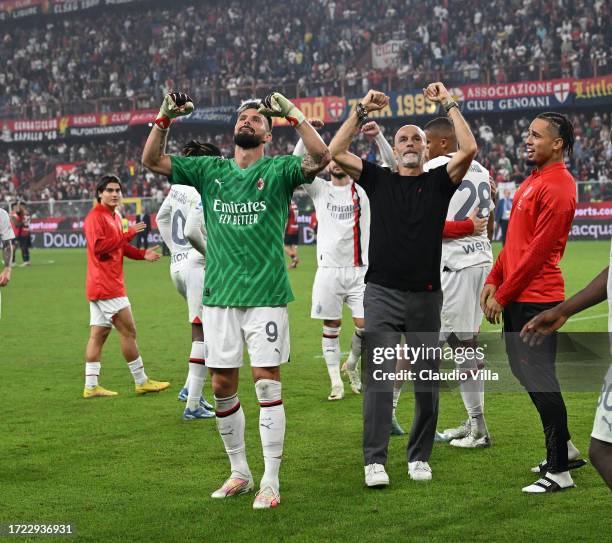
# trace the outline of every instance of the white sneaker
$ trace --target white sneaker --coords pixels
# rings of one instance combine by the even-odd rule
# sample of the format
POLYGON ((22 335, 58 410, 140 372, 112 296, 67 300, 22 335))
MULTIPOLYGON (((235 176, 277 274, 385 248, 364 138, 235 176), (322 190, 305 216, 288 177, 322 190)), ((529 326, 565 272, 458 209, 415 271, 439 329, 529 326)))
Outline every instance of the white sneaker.
POLYGON ((356 368, 356 364, 353 365, 353 369, 351 369, 350 358, 343 365, 341 369, 344 373, 348 376, 352 392, 355 394, 360 394, 362 387, 362 385, 359 372, 356 368))
POLYGON ((468 436, 471 430, 471 426, 469 418, 467 420, 462 422, 458 427, 454 428, 445 429, 442 434, 446 437, 447 440, 459 439, 468 436))
POLYGON ((414 462, 409 462, 408 467, 409 474, 410 478, 416 481, 427 481, 432 479, 432 470, 427 461, 416 461, 414 462))
POLYGON ((454 439, 450 441, 450 445, 455 447, 464 448, 483 448, 490 447, 491 443, 490 438, 488 434, 480 437, 476 437, 471 431, 467 436, 459 439, 454 439))
POLYGON ((342 384, 340 385, 332 386, 330 394, 328 397, 329 402, 330 401, 335 401, 343 399, 344 395, 344 385, 342 384))
POLYGON ((374 464, 370 464, 364 467, 365 473, 365 482, 366 486, 371 487, 383 487, 389 485, 389 478, 385 470, 384 465, 375 463, 374 464))

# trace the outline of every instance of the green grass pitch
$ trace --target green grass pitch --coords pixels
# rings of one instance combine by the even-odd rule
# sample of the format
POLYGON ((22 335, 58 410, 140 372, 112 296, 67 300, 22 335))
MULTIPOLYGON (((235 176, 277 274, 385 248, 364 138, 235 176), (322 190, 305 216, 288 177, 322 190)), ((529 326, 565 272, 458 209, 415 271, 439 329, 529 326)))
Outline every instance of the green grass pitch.
MULTIPOLYGON (((315 269, 314 247, 300 247, 301 264, 289 273, 297 300, 290 305, 292 361, 282 370, 287 421, 286 443, 281 476, 282 504, 276 511, 252 511, 252 494, 225 501, 213 501, 208 495, 228 476, 228 463, 213 420, 184 422, 176 395, 185 379, 191 337, 184 303, 170 282, 167 257, 156 264, 126 261, 126 280, 139 334, 139 342, 148 375, 173 382, 169 392, 137 398, 114 333, 109 339, 103 359, 102 384, 121 393, 116 399, 82 400, 84 346, 88 335, 88 307, 84 296, 85 254, 83 250, 33 251, 33 266, 15 270, 10 286, 2 290, 2 317, 0 324, 1 417, 0 422, 0 523, 74 523, 78 541, 318 542, 337 541, 603 541, 612 534, 610 493, 590 464, 574 474, 578 489, 549 496, 524 496, 519 489, 535 479, 528 468, 544 456, 543 439, 538 416, 525 393, 489 393, 485 412, 495 445, 487 450, 458 450, 437 443, 431 460, 434 476, 432 483, 416 483, 407 478, 404 436, 391 439, 388 469, 392 485, 381 492, 364 488, 361 446, 361 397, 349 394, 342 402, 327 402, 328 380, 320 348, 320 323, 309 319, 311 287, 315 269)), ((576 292, 609 263, 609 242, 569 243, 563 263, 568 294, 576 292)), ((263 472, 255 394, 248 369, 242 373, 240 395, 247 419, 246 437, 250 465, 257 480, 263 472)), ((587 454, 597 393, 570 393, 566 397, 574 443, 587 454)), ((441 394, 440 427, 455 425, 464 415, 460 395, 456 392, 441 394)), ((607 306, 601 303, 570 324, 572 330, 606 331, 607 306)), ((409 427, 413 402, 409 393, 403 394, 398 413, 403 426, 409 427)), ((346 313, 341 344, 346 351, 352 328, 346 313)))

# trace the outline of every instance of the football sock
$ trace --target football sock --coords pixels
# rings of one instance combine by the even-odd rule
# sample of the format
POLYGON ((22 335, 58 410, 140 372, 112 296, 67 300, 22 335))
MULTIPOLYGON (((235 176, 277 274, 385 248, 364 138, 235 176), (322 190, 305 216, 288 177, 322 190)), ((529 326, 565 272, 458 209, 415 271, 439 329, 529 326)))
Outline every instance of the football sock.
POLYGON ((354 371, 359 360, 361 356, 362 348, 362 335, 364 330, 360 328, 355 328, 351 341, 351 348, 348 360, 347 366, 349 371, 354 371))
POLYGON ((395 416, 396 409, 398 404, 401 393, 401 387, 399 388, 394 387, 393 390, 393 416, 395 416))
POLYGON ((89 388, 95 388, 98 384, 98 377, 100 373, 101 366, 101 362, 86 362, 85 366, 85 386, 89 388))
POLYGON ((279 487, 279 472, 284 443, 285 427, 285 412, 281 397, 282 386, 280 382, 267 379, 260 379, 255 386, 260 408, 260 417, 259 422, 265 469, 261 482, 261 487, 271 486, 278 491, 279 487))
POLYGON ((330 327, 324 326, 323 328, 322 347, 325 361, 327 365, 328 372, 331 382, 332 387, 343 385, 340 373, 340 343, 339 341, 340 327, 330 327))
POLYGON ((193 411, 198 408, 206 375, 207 370, 204 357, 204 342, 198 341, 193 341, 189 362, 188 390, 187 408, 193 411))
POLYGON ((148 378, 144 370, 143 362, 141 357, 138 357, 137 359, 127 364, 133 376, 135 383, 138 385, 144 384, 148 379, 148 378))
POLYGON ((251 478, 251 473, 247 463, 244 437, 245 425, 245 416, 236 393, 228 398, 219 398, 215 396, 215 411, 218 430, 223 442, 230 461, 231 467, 232 475, 251 478))

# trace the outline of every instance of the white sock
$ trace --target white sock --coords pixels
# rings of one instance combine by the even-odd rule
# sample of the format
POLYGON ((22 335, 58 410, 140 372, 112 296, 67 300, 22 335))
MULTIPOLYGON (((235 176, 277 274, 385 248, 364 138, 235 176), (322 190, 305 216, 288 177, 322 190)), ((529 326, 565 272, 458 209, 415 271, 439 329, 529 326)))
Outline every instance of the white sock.
POLYGON ((322 347, 324 358, 327 365, 328 372, 331 382, 332 387, 341 386, 343 385, 340 373, 340 343, 339 341, 340 327, 335 328, 324 326, 323 328, 322 347))
POLYGON ((127 364, 133 376, 134 380, 137 385, 144 384, 148 379, 148 378, 144 370, 143 360, 140 356, 137 359, 127 364))
POLYGON ((364 330, 360 328, 355 328, 353 335, 351 339, 351 347, 347 365, 348 371, 354 371, 361 356, 362 344, 362 335, 364 330))
POLYGON ((393 411, 392 415, 395 416, 396 410, 399 400, 399 398, 401 394, 401 388, 398 388, 394 387, 393 390, 393 411))
POLYGON ((246 455, 244 435, 245 427, 245 416, 236 393, 228 398, 215 398, 217 426, 230 461, 231 467, 232 475, 251 478, 251 473, 247 462, 246 455))
POLYGON ((577 459, 580 455, 580 451, 574 445, 571 440, 568 440, 567 444, 568 448, 568 460, 573 460, 577 459))
POLYGON ((86 375, 85 383, 86 388, 93 388, 98 385, 98 377, 100 374, 101 366, 101 362, 85 362, 85 377, 86 375))
POLYGON ((560 487, 564 488, 574 485, 573 480, 568 470, 564 472, 556 473, 547 472, 545 476, 556 482, 560 487))
POLYGON ((188 386, 188 391, 187 408, 193 411, 198 408, 200 399, 202 395, 202 391, 206 376, 207 369, 205 364, 204 351, 204 342, 194 341, 192 346, 189 363, 188 386))
POLYGON ((460 390, 462 399, 467 412, 470 417, 483 416, 483 407, 481 402, 482 392, 484 389, 484 382, 479 379, 468 378, 467 380, 460 382, 460 390))
POLYGON ((282 387, 281 382, 267 379, 260 379, 255 386, 260 408, 260 418, 259 422, 265 469, 261 482, 261 488, 271 485, 277 492, 279 489, 279 472, 282 456, 286 423, 284 408, 281 395, 282 387))
POLYGON ((189 373, 187 377, 184 385, 183 388, 188 389, 189 387, 189 373))

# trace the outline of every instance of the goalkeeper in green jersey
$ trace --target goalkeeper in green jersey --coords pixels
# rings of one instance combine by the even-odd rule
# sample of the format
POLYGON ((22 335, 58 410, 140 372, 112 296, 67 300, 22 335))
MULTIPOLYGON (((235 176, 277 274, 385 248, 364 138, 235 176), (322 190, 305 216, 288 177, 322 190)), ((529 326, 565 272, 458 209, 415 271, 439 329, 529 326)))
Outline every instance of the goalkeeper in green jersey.
POLYGON ((246 457, 244 436, 245 418, 237 394, 239 370, 245 343, 248 350, 256 392, 260 407, 260 429, 265 469, 253 507, 257 509, 276 507, 280 502, 278 475, 284 443, 285 417, 281 394, 280 365, 289 360, 289 331, 287 305, 293 298, 285 265, 283 240, 289 205, 294 188, 313 179, 329 163, 330 155, 326 145, 298 108, 276 91, 264 99, 245 102, 240 106, 234 132, 234 158, 169 156, 161 153, 173 118, 190 113, 194 107, 191 98, 183 93, 171 93, 166 96, 144 148, 142 159, 143 165, 152 171, 169 177, 170 182, 193 186, 201 194, 208 235, 206 272, 203 296, 203 320, 206 324, 206 364, 211 370, 218 428, 231 464, 231 474, 222 486, 212 494, 212 498, 224 498, 248 492, 255 487, 246 457), (272 116, 283 117, 296 128, 306 147, 305 157, 288 156, 264 157, 264 145, 272 139, 272 116))

